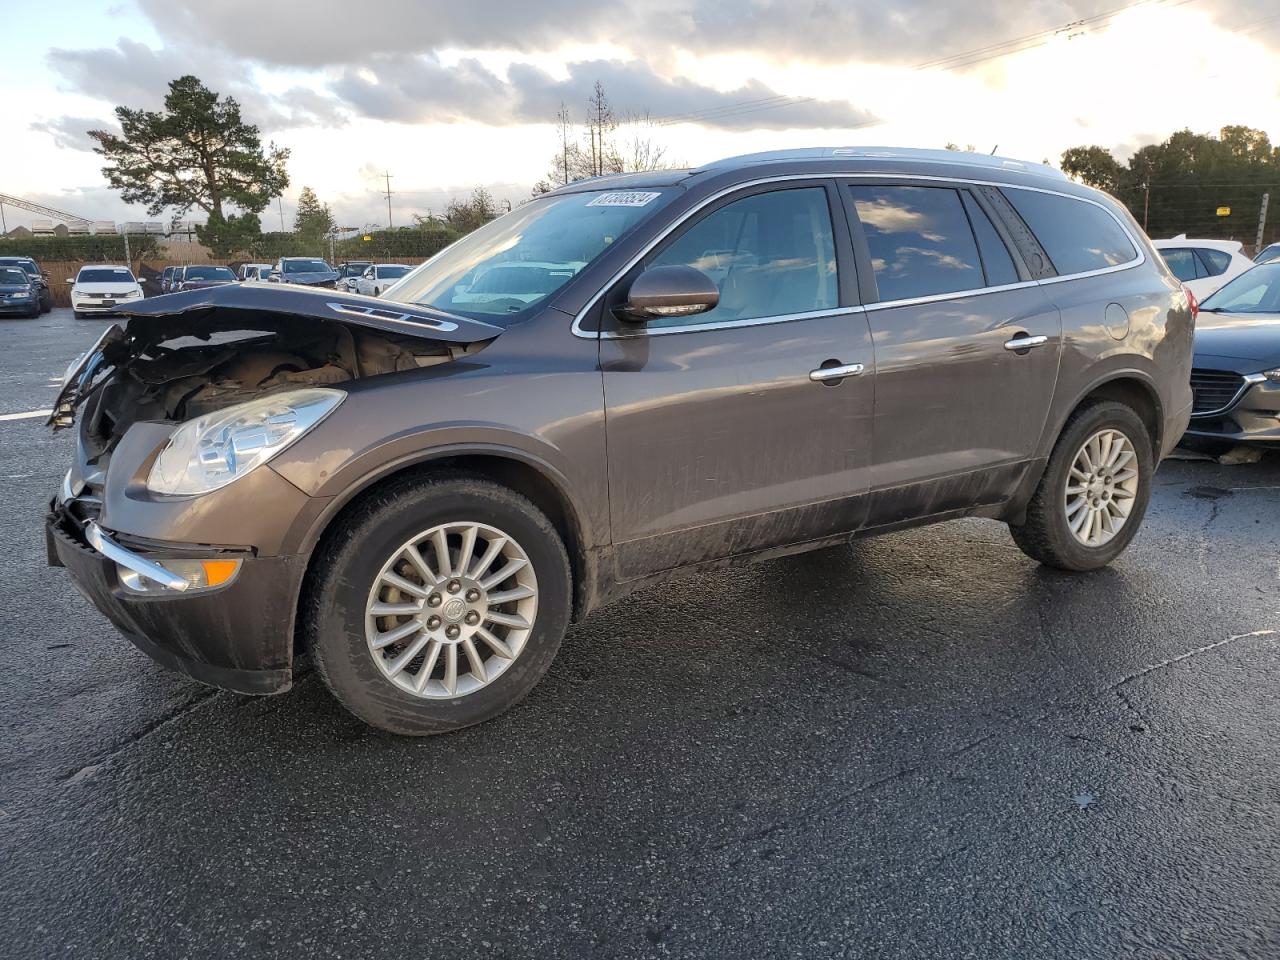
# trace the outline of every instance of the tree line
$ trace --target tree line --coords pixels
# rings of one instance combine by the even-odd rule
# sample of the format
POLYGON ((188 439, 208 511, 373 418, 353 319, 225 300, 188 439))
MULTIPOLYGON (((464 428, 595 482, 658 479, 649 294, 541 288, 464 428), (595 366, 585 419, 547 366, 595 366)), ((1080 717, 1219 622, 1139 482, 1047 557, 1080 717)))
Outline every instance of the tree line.
POLYGON ((1085 183, 1107 191, 1123 202, 1149 235, 1159 238, 1182 234, 1208 238, 1235 239, 1251 245, 1255 242, 1263 193, 1270 193, 1271 201, 1264 245, 1280 237, 1280 146, 1273 146, 1266 132, 1244 125, 1223 126, 1217 136, 1182 129, 1160 143, 1144 146, 1122 163, 1105 147, 1094 145, 1072 147, 1062 154, 1062 170, 1085 183))

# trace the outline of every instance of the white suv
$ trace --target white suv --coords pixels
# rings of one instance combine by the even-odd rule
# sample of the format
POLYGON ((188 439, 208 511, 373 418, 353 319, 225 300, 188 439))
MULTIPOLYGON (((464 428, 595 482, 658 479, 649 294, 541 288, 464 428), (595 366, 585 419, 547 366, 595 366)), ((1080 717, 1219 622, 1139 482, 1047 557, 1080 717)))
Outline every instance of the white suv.
POLYGON ((1184 234, 1168 240, 1154 240, 1153 245, 1161 254, 1174 274, 1188 287, 1198 300, 1203 300, 1235 277, 1254 266, 1254 262, 1243 254, 1241 242, 1203 239, 1188 239, 1184 234))

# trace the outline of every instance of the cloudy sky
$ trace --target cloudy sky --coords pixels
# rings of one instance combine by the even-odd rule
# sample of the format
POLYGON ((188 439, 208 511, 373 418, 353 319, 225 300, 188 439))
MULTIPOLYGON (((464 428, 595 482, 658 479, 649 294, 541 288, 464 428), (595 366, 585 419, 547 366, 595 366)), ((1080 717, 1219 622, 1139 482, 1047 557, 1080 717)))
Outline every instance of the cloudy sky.
MULTIPOLYGON (((0 192, 47 203, 91 219, 146 219, 142 210, 128 208, 107 188, 84 131, 111 126, 113 106, 158 107, 169 80, 188 72, 238 101, 265 137, 292 150, 283 216, 290 221, 297 190, 311 185, 347 226, 386 220, 380 173, 392 172, 393 216, 402 223, 480 185, 518 202, 546 172, 557 142, 554 117, 562 101, 580 119, 594 80, 601 80, 618 115, 649 115, 644 135, 682 166, 755 150, 804 145, 883 144, 940 147, 949 141, 1024 159, 1056 161, 1064 147, 1098 142, 1122 156, 1183 126, 1207 132, 1233 122, 1263 128, 1280 142, 1280 11, 1273 0, 1009 0, 675 0, 384 0, 358 5, 345 0, 132 0, 120 3, 60 0, 5 18, 0 93, 10 113, 0 153, 0 192)), ((9 228, 33 216, 5 208, 9 228)))

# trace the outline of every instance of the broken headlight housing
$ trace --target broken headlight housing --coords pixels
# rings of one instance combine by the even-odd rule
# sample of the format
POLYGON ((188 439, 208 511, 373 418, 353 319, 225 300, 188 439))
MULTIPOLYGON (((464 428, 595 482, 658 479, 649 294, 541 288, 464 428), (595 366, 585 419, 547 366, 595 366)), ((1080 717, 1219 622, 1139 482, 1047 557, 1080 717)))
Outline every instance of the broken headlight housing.
POLYGON ((305 388, 282 392, 218 410, 186 422, 176 429, 150 471, 146 487, 156 493, 174 495, 195 495, 211 492, 239 478, 272 458, 313 428, 340 404, 346 395, 344 391, 328 388, 305 388))

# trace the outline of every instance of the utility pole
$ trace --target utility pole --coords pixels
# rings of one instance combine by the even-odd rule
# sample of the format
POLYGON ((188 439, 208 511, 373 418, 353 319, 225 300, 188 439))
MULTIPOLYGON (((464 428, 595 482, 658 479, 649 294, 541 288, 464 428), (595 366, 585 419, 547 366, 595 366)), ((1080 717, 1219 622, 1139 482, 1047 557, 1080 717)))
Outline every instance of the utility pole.
POLYGON ((282 196, 277 196, 278 206, 278 210, 281 228, 281 233, 285 233, 285 224, 282 205, 282 196))
POLYGON ((1144 210, 1143 227, 1144 233, 1147 232, 1148 226, 1149 196, 1150 198, 1150 185, 1149 182, 1143 185, 1145 189, 1144 200, 1144 210))
POLYGON ((123 232, 124 246, 126 266, 131 269, 131 256, 128 229, 127 230, 127 225, 123 232))
POLYGON ((1264 193, 1262 196, 1256 237, 1255 254, 1261 251, 1264 241, 1264 236, 1269 200, 1269 193, 1264 193))
POLYGON ((392 213, 391 200, 392 192, 390 186, 390 180, 392 175, 388 172, 384 171, 385 189, 385 195, 387 203, 388 217, 388 230, 392 229, 392 213))

